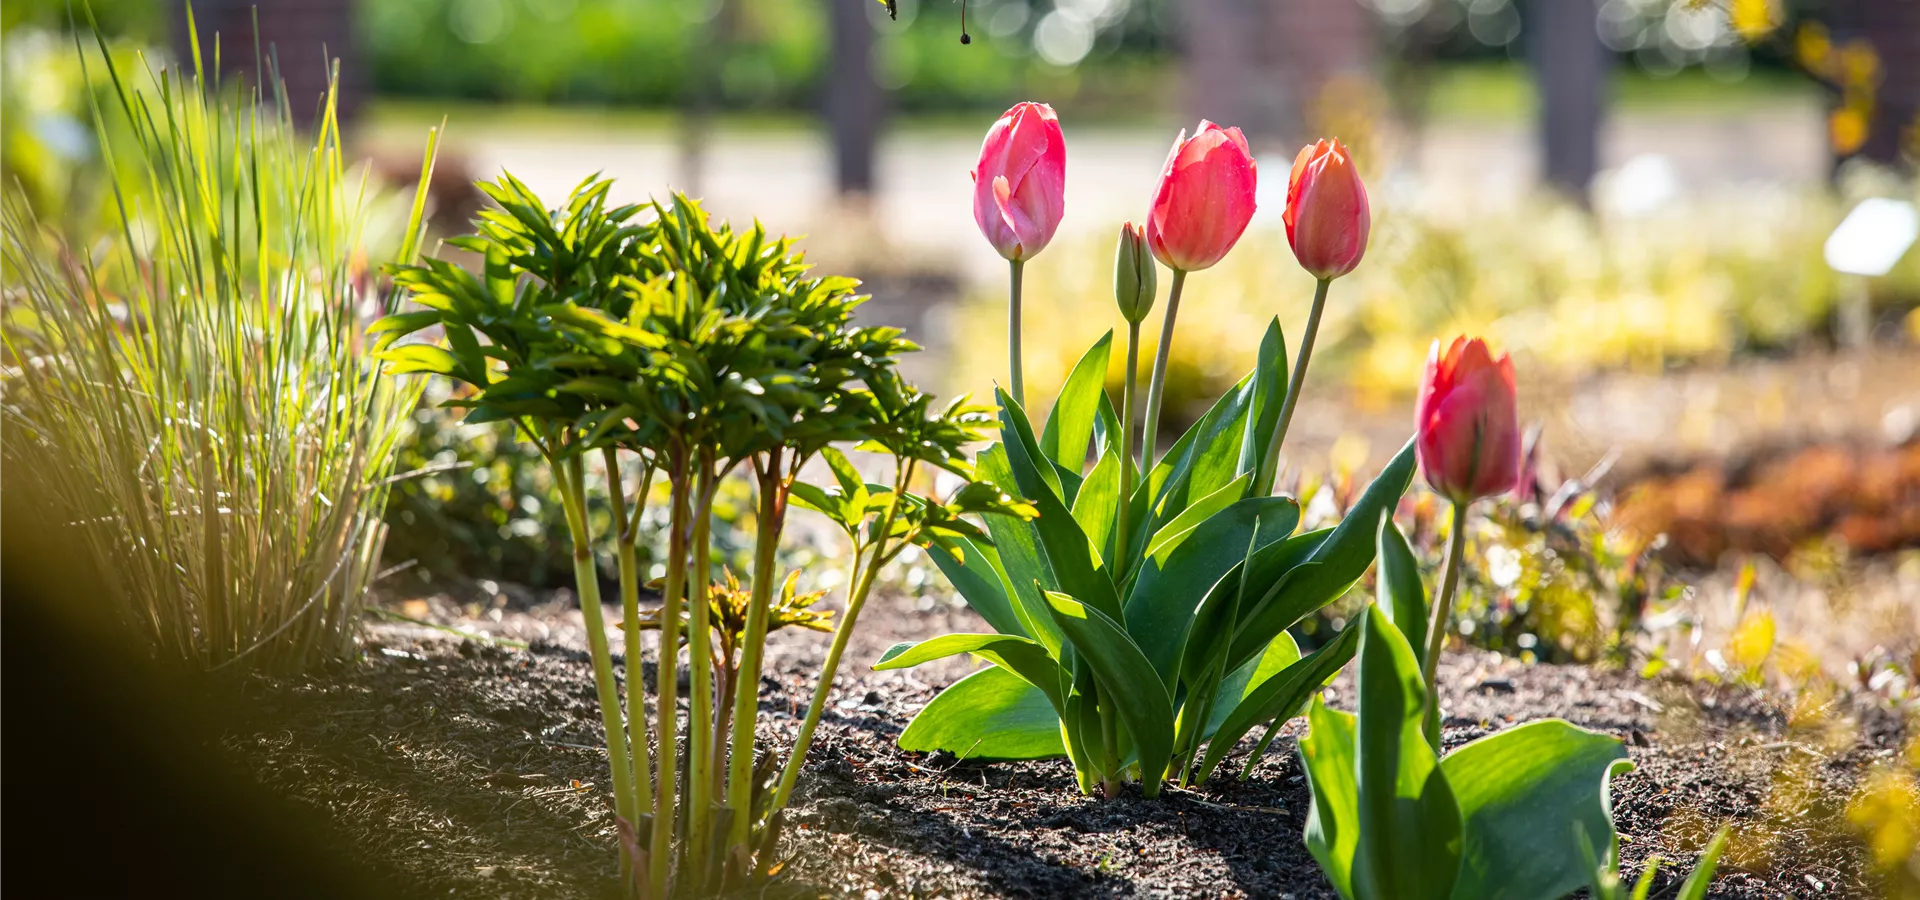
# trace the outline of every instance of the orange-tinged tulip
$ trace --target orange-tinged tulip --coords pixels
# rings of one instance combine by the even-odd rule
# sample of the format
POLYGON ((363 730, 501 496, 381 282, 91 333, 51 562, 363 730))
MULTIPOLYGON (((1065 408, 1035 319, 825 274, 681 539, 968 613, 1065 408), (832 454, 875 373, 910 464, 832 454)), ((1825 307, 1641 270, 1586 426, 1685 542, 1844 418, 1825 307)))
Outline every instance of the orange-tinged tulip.
POLYGON ((1504 354, 1495 360, 1483 340, 1461 336, 1443 351, 1439 341, 1433 343, 1418 396, 1416 450, 1424 476, 1434 490, 1459 504, 1509 491, 1517 483, 1521 451, 1521 435, 1517 420, 1514 371, 1510 358, 1504 354))
POLYGON ((1337 140, 1323 140, 1302 149, 1296 158, 1290 175, 1284 219, 1288 239, 1301 265, 1318 279, 1333 279, 1354 270, 1365 252, 1370 229, 1370 212, 1366 190, 1345 147, 1337 140))
POLYGON ((1242 235, 1255 211, 1256 164, 1239 128, 1224 128, 1204 119, 1191 139, 1183 129, 1168 157, 1147 219, 1147 241, 1156 259, 1176 271, 1191 272, 1211 267, 1224 257, 1242 235))
POLYGON ((974 215, 981 232, 1002 256, 1011 261, 1026 261, 1041 251, 1053 237, 1064 211, 1065 148, 1063 135, 1055 112, 1046 104, 1022 102, 1009 109, 987 132, 978 161, 971 174, 974 182, 974 215))

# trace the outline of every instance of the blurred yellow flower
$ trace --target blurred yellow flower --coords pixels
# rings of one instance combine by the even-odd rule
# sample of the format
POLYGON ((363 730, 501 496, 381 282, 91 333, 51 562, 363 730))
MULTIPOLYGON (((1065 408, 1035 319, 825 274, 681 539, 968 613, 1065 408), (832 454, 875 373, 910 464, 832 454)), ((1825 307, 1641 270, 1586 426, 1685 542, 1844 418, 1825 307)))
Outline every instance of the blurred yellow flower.
POLYGON ((1869 135, 1870 120, 1868 112, 1852 105, 1848 105, 1835 110, 1829 115, 1829 131, 1830 145, 1836 155, 1847 156, 1858 152, 1865 143, 1869 135))
POLYGON ((1830 35, 1826 27, 1818 22, 1808 22, 1800 26, 1795 35, 1795 57, 1802 67, 1816 73, 1821 72, 1826 65, 1832 48, 1830 35))
POLYGON ((1781 22, 1779 9, 1774 0, 1730 0, 1729 17, 1734 30, 1748 43, 1758 42, 1773 32, 1781 22))

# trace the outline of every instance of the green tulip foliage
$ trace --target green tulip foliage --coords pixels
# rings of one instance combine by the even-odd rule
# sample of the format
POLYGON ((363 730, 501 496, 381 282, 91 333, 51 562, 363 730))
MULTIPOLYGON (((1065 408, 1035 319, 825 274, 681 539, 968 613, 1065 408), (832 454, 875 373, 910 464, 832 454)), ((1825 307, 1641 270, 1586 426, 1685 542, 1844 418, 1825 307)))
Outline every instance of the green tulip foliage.
MULTIPOLYGON (((1422 596, 1412 567, 1381 566, 1383 603, 1367 607, 1348 630, 1360 629, 1357 715, 1331 710, 1316 699, 1309 713, 1310 733, 1299 745, 1314 797, 1306 828, 1307 845, 1341 896, 1355 900, 1483 900, 1552 900, 1594 883, 1594 860, 1609 854, 1615 840, 1607 791, 1611 775, 1632 766, 1619 740, 1554 719, 1531 722, 1468 743, 1442 759, 1430 734, 1430 708, 1422 673, 1422 650, 1408 639, 1397 622, 1424 621, 1424 610, 1406 598, 1422 596)), ((1383 563, 1405 542, 1388 522, 1379 530, 1383 563)))
POLYGON ((1288 378, 1277 320, 1264 335, 1257 368, 1214 405, 1143 477, 1135 479, 1116 413, 1102 387, 1112 335, 1102 339, 1079 361, 1038 434, 1014 398, 1000 393, 1001 440, 977 456, 978 472, 1005 492, 1029 498, 1038 515, 1030 521, 1000 516, 986 521, 991 544, 958 538, 931 553, 944 574, 996 633, 950 635, 890 649, 875 667, 900 668, 966 652, 993 664, 950 686, 919 713, 898 739, 903 750, 944 750, 966 758, 1071 757, 1083 792, 1137 778, 1150 797, 1168 776, 1204 781, 1232 747, 1254 727, 1291 717, 1353 656, 1360 633, 1353 627, 1304 657, 1286 629, 1340 596, 1371 566, 1375 544, 1372 523, 1394 506, 1413 478, 1413 445, 1402 448, 1338 527, 1298 534, 1299 507, 1295 498, 1268 495, 1288 378))
POLYGON ((510 421, 541 451, 559 483, 574 548, 575 571, 607 743, 630 895, 655 898, 739 889, 766 879, 776 850, 780 819, 843 650, 878 568, 907 546, 989 545, 989 538, 962 515, 1030 517, 1031 511, 1002 488, 975 479, 961 448, 977 439, 990 411, 960 402, 937 408, 895 372, 896 357, 915 348, 893 328, 853 326, 856 280, 813 276, 789 240, 713 224, 692 200, 610 207, 610 181, 588 178, 558 210, 548 210, 522 183, 507 175, 480 187, 499 205, 477 220, 477 233, 448 242, 482 261, 479 275, 437 258, 390 271, 421 309, 389 316, 370 329, 391 371, 436 373, 466 384, 467 422, 510 421), (825 620, 802 615, 790 590, 774 603, 778 543, 790 498, 825 512, 859 537, 847 606, 835 625, 834 647, 797 747, 780 774, 773 756, 754 752, 763 649, 770 629, 797 622, 825 628, 825 620), (628 673, 637 673, 643 630, 658 631, 660 654, 657 703, 651 727, 637 678, 627 680, 624 706, 607 639, 587 517, 585 467, 597 455, 606 470, 613 513, 628 673), (686 614, 714 597, 709 532, 719 481, 738 469, 750 472, 758 494, 754 563, 743 604, 738 587, 725 587, 718 615, 686 614), (634 540, 656 475, 668 485, 669 541, 660 608, 641 615, 634 540), (897 477, 887 486, 865 485, 832 444, 845 441, 892 457, 897 477), (965 482, 946 502, 912 493, 914 474, 922 465, 946 469, 965 482), (796 481, 805 464, 825 455, 839 485, 830 492, 796 481), (685 645, 688 688, 684 751, 678 709, 681 646, 685 645), (397 342, 432 325, 442 329, 445 345, 397 342))

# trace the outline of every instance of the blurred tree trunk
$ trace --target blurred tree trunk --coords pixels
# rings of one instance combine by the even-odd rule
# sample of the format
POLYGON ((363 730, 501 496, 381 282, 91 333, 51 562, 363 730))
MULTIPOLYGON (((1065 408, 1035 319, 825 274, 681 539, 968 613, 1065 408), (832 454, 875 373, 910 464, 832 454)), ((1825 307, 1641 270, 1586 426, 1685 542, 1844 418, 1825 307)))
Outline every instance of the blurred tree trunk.
POLYGON ((1599 134, 1604 112, 1604 91, 1609 59, 1596 31, 1597 7, 1595 0, 1532 0, 1528 8, 1527 37, 1540 102, 1539 119, 1544 181, 1584 204, 1588 199, 1588 187, 1599 166, 1599 134))
POLYGON ((1292 145, 1329 126, 1321 106, 1328 85, 1346 76, 1369 76, 1376 51, 1371 15, 1359 0, 1190 0, 1181 4, 1187 80, 1187 105, 1190 116, 1240 128, 1255 145, 1292 145))
POLYGON ((1920 155, 1920 135, 1920 2, 1909 0, 1833 0, 1828 22, 1836 48, 1859 39, 1872 48, 1879 69, 1877 81, 1869 90, 1871 97, 1865 133, 1857 148, 1836 147, 1836 165, 1849 148, 1855 156, 1885 165, 1913 165, 1915 155, 1920 155))
MULTIPOLYGON (((198 27, 202 61, 209 70, 214 67, 216 34, 223 79, 244 73, 250 82, 258 83, 261 70, 273 67, 285 84, 291 115, 302 127, 314 124, 328 85, 333 60, 339 60, 338 115, 343 125, 352 119, 367 97, 370 79, 354 37, 353 0, 199 0, 193 4, 193 14, 198 27)), ((193 58, 184 3, 167 3, 173 10, 173 52, 183 72, 190 72, 193 58)), ((262 91, 271 100, 271 86, 262 91)))
POLYGON ((823 106, 833 141, 836 189, 842 197, 871 195, 875 186, 875 160, 879 131, 885 114, 884 95, 873 75, 874 30, 868 16, 874 0, 828 0, 831 43, 823 106))

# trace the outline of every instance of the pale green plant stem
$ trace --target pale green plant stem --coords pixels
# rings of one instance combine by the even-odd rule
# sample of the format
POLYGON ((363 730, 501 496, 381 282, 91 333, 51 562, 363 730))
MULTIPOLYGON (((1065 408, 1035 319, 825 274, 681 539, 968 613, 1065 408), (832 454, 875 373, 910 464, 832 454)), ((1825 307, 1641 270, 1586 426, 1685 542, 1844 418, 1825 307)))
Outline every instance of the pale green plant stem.
POLYGON ((1307 324, 1301 342, 1274 434, 1253 487, 1257 492, 1270 493, 1277 475, 1278 458, 1300 396, 1319 327, 1331 279, 1318 279, 1307 324))
POLYGON ((758 515, 751 600, 746 632, 742 641, 740 666, 734 701, 732 747, 728 776, 728 802, 733 811, 728 846, 745 845, 751 834, 752 780, 760 671, 768 628, 769 608, 774 585, 778 543, 784 509, 784 484, 780 472, 780 450, 771 451, 767 464, 759 479, 760 508, 758 515))
POLYGON ((1428 640, 1422 673, 1427 696, 1423 722, 1430 742, 1438 753, 1439 748, 1438 721, 1438 699, 1436 690, 1437 662, 1444 647, 1450 620, 1451 609, 1459 577, 1464 548, 1468 502, 1454 501, 1449 549, 1438 598, 1434 606, 1428 632, 1428 640))
POLYGON ((632 769, 621 719, 619 696, 610 658, 597 575, 592 555, 592 536, 586 514, 584 487, 584 466, 580 456, 574 455, 550 464, 555 469, 572 538, 574 572, 589 648, 598 700, 601 710, 612 777, 616 812, 633 822, 637 807, 632 782, 632 769))
POLYGON ((687 828, 688 856, 697 871, 703 871, 715 781, 712 769, 714 735, 713 654, 709 605, 711 511, 719 480, 710 451, 704 451, 699 466, 699 485, 692 540, 693 563, 688 586, 688 633, 690 680, 689 715, 689 772, 687 794, 687 828))
POLYGON ((1009 321, 1010 388, 1013 398, 1024 409, 1025 405, 1023 372, 1023 362, 1021 338, 1023 273, 1024 260, 1010 260, 1009 321))
POLYGON ((1121 424, 1120 485, 1117 507, 1117 528, 1114 570, 1117 582, 1124 579, 1130 566, 1130 517, 1135 465, 1133 453, 1133 434, 1136 424, 1136 390, 1138 359, 1139 322, 1129 322, 1126 367, 1123 382, 1123 418, 1121 424))
POLYGON ((834 637, 816 685, 815 692, 792 751, 783 769, 781 779, 770 808, 770 814, 784 809, 797 782, 804 760, 823 712, 840 662, 877 573, 908 542, 903 538, 890 552, 885 543, 900 504, 900 497, 911 480, 913 461, 908 459, 895 486, 894 496, 879 522, 872 554, 863 572, 859 567, 861 548, 856 542, 847 606, 836 626, 834 637))
POLYGON ((1151 476, 1164 395, 1166 376, 1179 306, 1187 273, 1181 270, 1174 269, 1153 372, 1149 387, 1145 421, 1142 427, 1140 470, 1143 478, 1151 476))
POLYGON ((1088 701, 1095 703, 1099 714, 1103 744, 1102 753, 1102 775, 1101 784, 1103 794, 1109 798, 1118 796, 1124 778, 1118 756, 1118 731, 1112 702, 1101 703, 1097 685, 1088 701))
POLYGON ((616 547, 621 596, 623 642, 626 665, 626 708, 629 751, 632 765, 636 812, 652 805, 652 757, 644 708, 643 655, 638 604, 638 580, 636 546, 638 525, 651 482, 652 468, 644 468, 639 488, 628 513, 617 448, 605 447, 603 457, 610 494, 613 519, 618 529, 616 547))
POLYGON ((668 881, 672 866, 671 843, 675 822, 678 769, 677 708, 680 620, 687 579, 688 527, 692 514, 689 495, 689 462, 685 448, 675 447, 668 462, 671 497, 669 548, 660 627, 657 681, 657 725, 660 763, 649 859, 650 897, 667 897, 668 881))
POLYGON ((1218 693, 1219 680, 1217 674, 1212 682, 1196 695, 1190 695, 1190 701, 1183 706, 1182 716, 1185 721, 1192 723, 1184 736, 1185 740, 1181 743, 1182 762, 1178 785, 1182 790, 1188 786, 1193 767, 1199 754, 1199 746, 1204 737, 1204 731, 1218 693))

